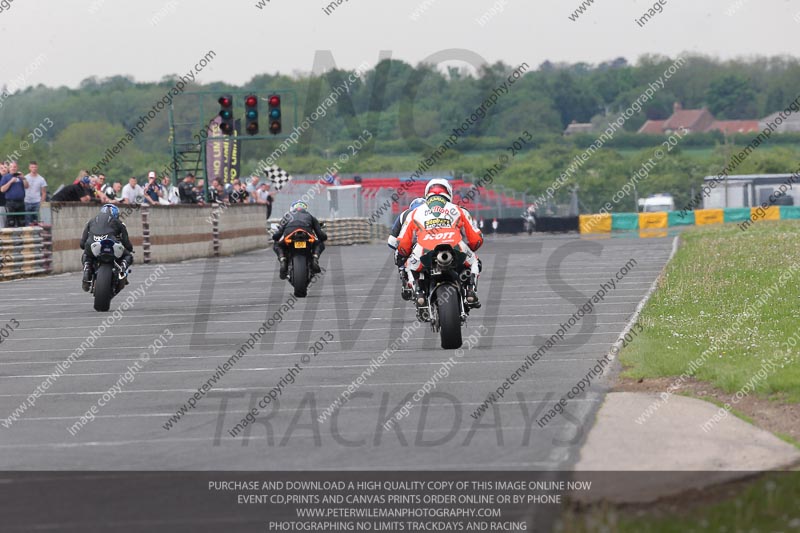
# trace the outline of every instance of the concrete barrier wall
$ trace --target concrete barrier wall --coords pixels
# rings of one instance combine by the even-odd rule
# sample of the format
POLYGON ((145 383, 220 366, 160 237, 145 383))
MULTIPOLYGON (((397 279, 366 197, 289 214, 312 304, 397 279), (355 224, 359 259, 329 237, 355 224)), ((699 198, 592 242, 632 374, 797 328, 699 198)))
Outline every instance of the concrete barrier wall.
MULTIPOLYGON (((219 255, 229 255, 266 247, 268 243, 266 211, 266 207, 262 205, 233 205, 223 208, 217 208, 217 215, 219 234, 219 255)), ((271 247, 271 238, 268 242, 271 247)))
MULTIPOLYGON (((211 208, 186 205, 176 206, 161 206, 145 208, 147 213, 146 218, 149 224, 150 262, 157 263, 175 262, 197 258, 213 256, 212 237, 211 208)), ((140 263, 145 261, 144 255, 137 246, 135 260, 140 263)))
MULTIPOLYGON (((99 210, 98 205, 68 204, 53 204, 51 209, 52 223, 53 254, 52 261, 53 273, 58 273, 82 270, 81 259, 82 251, 79 246, 82 233, 85 226, 89 220, 98 214, 99 210)), ((136 250, 141 250, 142 242, 142 233, 141 212, 138 207, 124 207, 121 211, 121 217, 127 226, 130 238, 136 250)), ((135 259, 141 261, 140 256, 135 259)))
MULTIPOLYGON (((136 207, 121 206, 121 219, 125 222, 136 252, 135 262, 140 264, 145 262, 162 263, 219 255, 229 255, 272 246, 272 240, 268 234, 265 207, 261 205, 235 205, 224 207, 177 206, 136 207)), ((52 231, 53 250, 52 270, 55 274, 81 270, 79 241, 85 224, 98 213, 98 205, 69 204, 54 204, 52 211, 53 226, 52 231)), ((326 221, 326 231, 329 236, 328 245, 346 245, 369 242, 384 232, 370 226, 367 219, 349 218, 326 221)))

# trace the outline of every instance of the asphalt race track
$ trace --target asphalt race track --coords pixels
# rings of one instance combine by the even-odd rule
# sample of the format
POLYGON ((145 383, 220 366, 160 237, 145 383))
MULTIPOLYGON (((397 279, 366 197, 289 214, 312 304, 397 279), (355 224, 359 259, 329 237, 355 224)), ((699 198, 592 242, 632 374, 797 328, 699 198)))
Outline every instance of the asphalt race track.
MULTIPOLYGON (((22 416, 7 428, 0 425, 0 470, 167 470, 530 469, 570 469, 606 389, 602 381, 594 380, 590 390, 568 404, 565 412, 540 429, 534 421, 586 375, 597 359, 605 355, 668 259, 673 239, 625 239, 583 240, 574 236, 490 237, 480 253, 484 266, 479 293, 483 302, 462 331, 478 340, 464 345, 461 358, 439 347, 438 337, 424 324, 373 373, 336 415, 320 423, 317 418, 415 319, 413 307, 399 298, 397 274, 385 245, 330 247, 323 257, 324 275, 240 361, 168 431, 163 425, 291 295, 289 284, 278 278, 273 254, 264 250, 218 260, 199 260, 167 265, 164 274, 22 416), (470 415, 485 398, 631 258, 637 262, 591 314, 587 314, 478 421, 470 415), (73 436, 68 429, 108 391, 166 329, 174 335, 96 415, 73 436), (434 375, 450 356, 457 363, 393 430, 382 430, 383 420, 434 375), (251 425, 234 438, 228 433, 297 363, 303 368, 251 425), (324 337, 333 338, 315 357, 309 347, 324 337)), ((6 420, 107 315, 96 313, 76 274, 1 283, 2 323, 15 319, 20 325, 0 347, 0 421, 6 420)), ((112 302, 112 311, 156 269, 152 266, 135 265, 131 285, 112 302)))

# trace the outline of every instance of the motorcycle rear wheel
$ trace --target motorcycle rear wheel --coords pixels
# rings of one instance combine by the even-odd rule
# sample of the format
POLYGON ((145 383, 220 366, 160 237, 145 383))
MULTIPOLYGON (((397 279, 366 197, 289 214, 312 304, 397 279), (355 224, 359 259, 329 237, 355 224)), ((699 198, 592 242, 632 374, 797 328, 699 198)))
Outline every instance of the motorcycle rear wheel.
POLYGON ((110 303, 113 296, 113 271, 110 264, 105 263, 98 266, 96 274, 94 293, 94 309, 99 312, 107 312, 110 307, 110 303))
POLYGON ((299 298, 300 297, 307 297, 308 277, 308 258, 304 255, 297 254, 292 257, 292 276, 291 281, 294 288, 294 295, 299 298))
POLYGON ((443 349, 459 349, 462 345, 461 318, 459 300, 460 296, 456 287, 452 285, 444 285, 436 291, 436 301, 441 341, 441 345, 443 349))

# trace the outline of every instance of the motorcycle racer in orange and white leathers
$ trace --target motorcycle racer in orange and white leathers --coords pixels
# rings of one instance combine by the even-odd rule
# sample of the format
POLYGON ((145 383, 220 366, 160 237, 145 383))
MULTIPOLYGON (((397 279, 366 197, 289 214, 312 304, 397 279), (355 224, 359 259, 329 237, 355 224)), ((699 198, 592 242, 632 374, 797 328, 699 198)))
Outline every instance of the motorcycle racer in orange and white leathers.
MULTIPOLYGON (((480 271, 479 259, 475 253, 483 243, 483 237, 467 210, 452 203, 452 188, 446 179, 432 179, 427 185, 425 191, 425 203, 412 211, 407 217, 398 237, 398 255, 407 257, 406 268, 416 282, 423 267, 420 257, 440 244, 449 244, 467 255, 464 266, 469 272, 469 277, 466 283, 467 304, 474 308, 479 308, 480 304, 477 294, 477 283, 480 271)), ((424 296, 416 302, 418 306, 426 304, 424 296)), ((419 287, 415 285, 415 291, 419 295, 419 287)))

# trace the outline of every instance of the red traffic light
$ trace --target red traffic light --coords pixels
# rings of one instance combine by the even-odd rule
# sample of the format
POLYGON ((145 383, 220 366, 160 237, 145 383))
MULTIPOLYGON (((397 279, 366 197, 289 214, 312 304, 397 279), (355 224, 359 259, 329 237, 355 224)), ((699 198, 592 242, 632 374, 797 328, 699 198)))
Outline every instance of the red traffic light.
POLYGON ((279 96, 277 95, 272 95, 271 97, 270 95, 268 102, 270 106, 276 107, 280 105, 281 101, 279 96))
POLYGON ((246 97, 245 101, 245 105, 249 107, 255 107, 257 104, 257 100, 256 96, 252 95, 246 97))
POLYGON ((231 94, 223 94, 217 99, 221 107, 218 114, 220 118, 220 129, 223 134, 228 135, 232 135, 234 131, 233 107, 233 98, 231 94))

